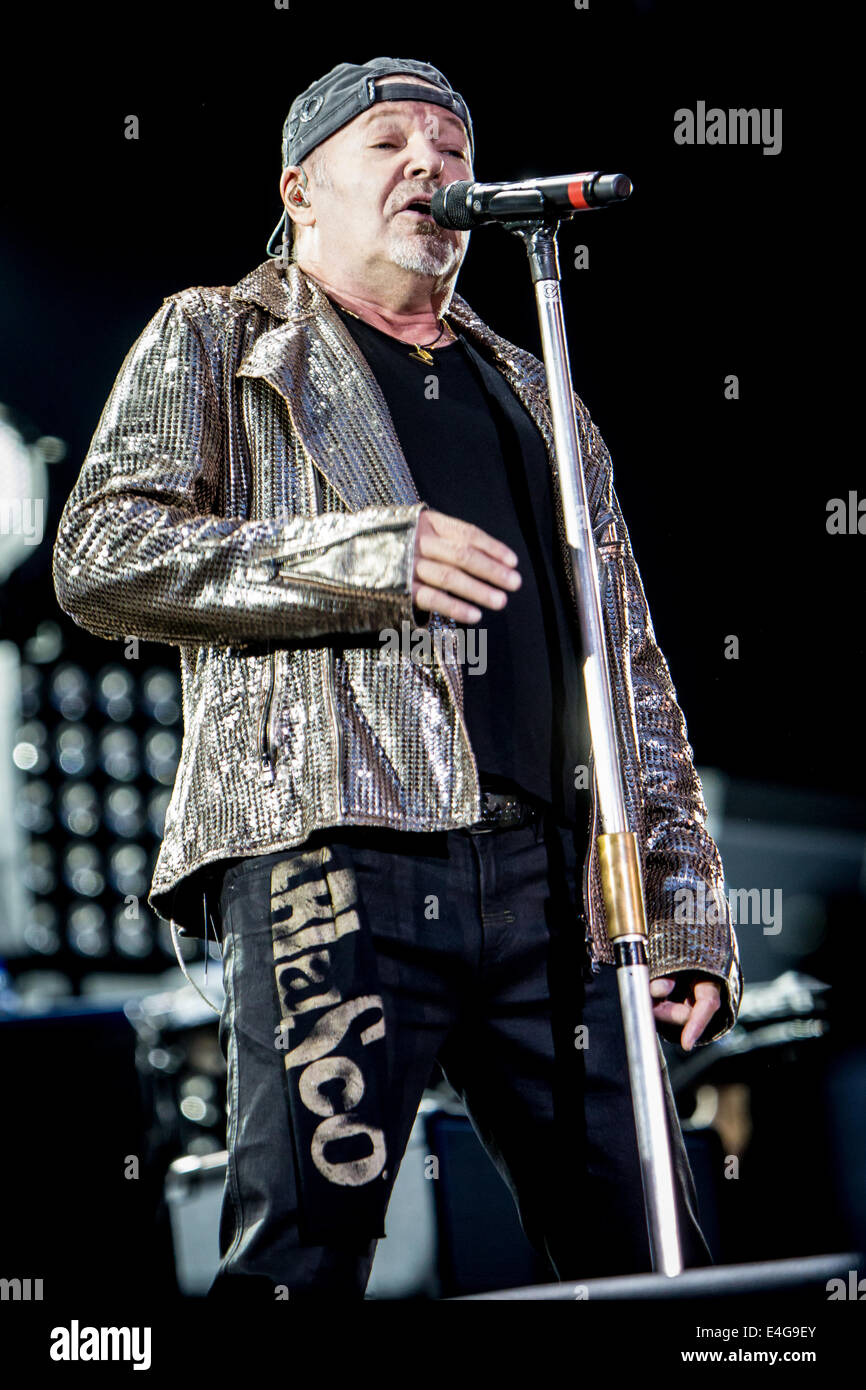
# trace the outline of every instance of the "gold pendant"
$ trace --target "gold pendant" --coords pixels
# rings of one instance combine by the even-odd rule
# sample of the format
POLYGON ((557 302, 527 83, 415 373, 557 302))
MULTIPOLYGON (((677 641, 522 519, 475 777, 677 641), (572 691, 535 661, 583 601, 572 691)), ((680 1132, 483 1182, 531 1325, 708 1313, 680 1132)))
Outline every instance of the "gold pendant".
POLYGON ((429 364, 433 363, 433 356, 423 348, 419 347, 414 351, 409 354, 410 358, 429 364))

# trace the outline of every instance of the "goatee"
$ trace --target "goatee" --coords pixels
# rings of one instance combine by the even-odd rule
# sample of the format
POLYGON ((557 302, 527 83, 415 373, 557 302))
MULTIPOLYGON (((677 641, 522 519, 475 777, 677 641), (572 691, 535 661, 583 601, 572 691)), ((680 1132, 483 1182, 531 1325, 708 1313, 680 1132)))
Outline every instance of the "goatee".
POLYGON ((427 233, 418 233, 412 236, 400 236, 392 242, 390 260, 400 268, 423 274, 438 275, 455 267, 457 263, 456 249, 446 237, 438 234, 438 230, 427 233))

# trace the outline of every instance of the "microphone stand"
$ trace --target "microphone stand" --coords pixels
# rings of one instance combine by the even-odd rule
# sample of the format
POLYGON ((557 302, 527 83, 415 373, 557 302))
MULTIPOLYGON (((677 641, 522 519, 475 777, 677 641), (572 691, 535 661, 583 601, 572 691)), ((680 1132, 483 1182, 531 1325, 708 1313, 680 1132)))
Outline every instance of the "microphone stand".
POLYGON ((500 223, 524 242, 534 283, 551 409, 556 461, 577 594, 585 656, 584 678, 603 832, 597 838, 608 934, 613 946, 623 1021, 646 1216, 653 1269, 673 1277, 683 1271, 672 1162, 650 985, 645 904, 637 839, 627 820, 599 592, 596 548, 590 522, 562 307, 556 235, 560 218, 540 208, 537 216, 500 223))

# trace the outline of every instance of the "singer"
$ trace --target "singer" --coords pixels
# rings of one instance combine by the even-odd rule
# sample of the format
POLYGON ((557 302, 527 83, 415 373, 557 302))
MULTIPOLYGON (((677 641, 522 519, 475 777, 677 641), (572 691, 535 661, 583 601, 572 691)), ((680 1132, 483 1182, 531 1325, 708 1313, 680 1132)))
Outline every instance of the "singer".
MULTIPOLYGON (((336 67, 293 101, 282 135, 280 250, 233 287, 190 288, 168 297, 125 358, 61 520, 54 555, 60 605, 92 633, 177 644, 184 678, 184 743, 149 902, 189 937, 213 932, 221 947, 226 996, 218 1031, 227 1066, 227 1170, 213 1298, 363 1299, 394 1182, 424 1088, 441 1072, 463 1099, 476 1131, 513 1196, 525 1233, 560 1281, 651 1269, 619 1002, 601 895, 581 649, 541 362, 488 327, 454 290, 471 232, 443 229, 428 212, 436 190, 473 177, 474 135, 467 104, 429 63, 380 58, 336 67), (438 638, 484 629, 486 662, 466 665, 466 642, 434 641, 431 661, 414 661, 393 641, 407 623, 438 638)), ((706 807, 668 667, 658 646, 614 486, 610 456, 582 401, 575 399, 594 531, 601 547, 615 518, 621 591, 604 607, 609 649, 631 706, 619 710, 629 784, 639 788, 644 814, 643 863, 656 1026, 687 1049, 723 1036, 735 1023, 743 982, 718 851, 705 826, 706 807), (726 910, 682 917, 678 889, 726 910)), ((711 1264, 671 1090, 664 1070, 685 1265, 711 1264)))

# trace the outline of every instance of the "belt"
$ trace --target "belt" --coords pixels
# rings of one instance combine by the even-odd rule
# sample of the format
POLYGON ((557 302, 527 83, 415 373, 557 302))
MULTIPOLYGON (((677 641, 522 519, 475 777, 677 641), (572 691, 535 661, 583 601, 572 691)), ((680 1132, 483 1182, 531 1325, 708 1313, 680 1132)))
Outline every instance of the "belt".
POLYGON ((467 827, 470 833, 479 834, 502 829, 515 828, 537 823, 544 814, 544 810, 541 806, 524 801, 510 793, 481 790, 481 819, 467 827))

